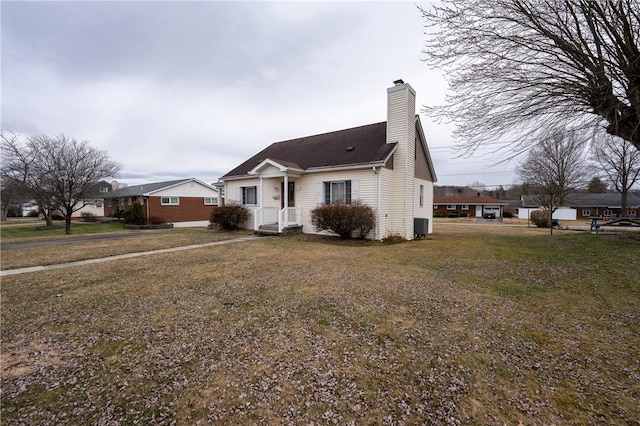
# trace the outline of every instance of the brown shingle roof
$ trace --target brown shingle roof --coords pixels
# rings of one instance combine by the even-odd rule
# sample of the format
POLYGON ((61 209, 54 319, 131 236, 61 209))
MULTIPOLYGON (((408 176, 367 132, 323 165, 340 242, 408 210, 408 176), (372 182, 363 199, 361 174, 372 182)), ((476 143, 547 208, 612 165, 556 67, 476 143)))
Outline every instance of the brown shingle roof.
POLYGON ((368 125, 280 142, 272 144, 223 176, 223 178, 245 175, 264 160, 269 159, 285 165, 293 164, 305 170, 313 168, 332 167, 380 163, 386 159, 392 151, 396 144, 386 144, 386 121, 368 125))

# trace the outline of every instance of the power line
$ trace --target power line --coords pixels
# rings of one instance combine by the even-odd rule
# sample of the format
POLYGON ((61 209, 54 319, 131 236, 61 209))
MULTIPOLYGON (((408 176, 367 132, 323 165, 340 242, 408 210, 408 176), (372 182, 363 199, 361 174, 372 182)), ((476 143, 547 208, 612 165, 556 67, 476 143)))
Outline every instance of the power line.
POLYGON ((500 173, 512 173, 516 171, 512 170, 503 170, 505 171, 501 171, 481 172, 472 172, 464 173, 444 174, 438 174, 438 177, 452 176, 473 175, 495 174, 500 173))

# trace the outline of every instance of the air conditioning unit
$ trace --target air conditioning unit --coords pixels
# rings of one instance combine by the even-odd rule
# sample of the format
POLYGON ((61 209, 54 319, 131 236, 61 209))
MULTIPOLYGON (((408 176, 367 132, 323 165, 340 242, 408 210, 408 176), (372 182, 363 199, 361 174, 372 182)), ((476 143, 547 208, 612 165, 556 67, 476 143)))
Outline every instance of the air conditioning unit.
POLYGON ((426 218, 414 218, 414 236, 417 237, 424 238, 428 233, 428 226, 429 220, 426 218))

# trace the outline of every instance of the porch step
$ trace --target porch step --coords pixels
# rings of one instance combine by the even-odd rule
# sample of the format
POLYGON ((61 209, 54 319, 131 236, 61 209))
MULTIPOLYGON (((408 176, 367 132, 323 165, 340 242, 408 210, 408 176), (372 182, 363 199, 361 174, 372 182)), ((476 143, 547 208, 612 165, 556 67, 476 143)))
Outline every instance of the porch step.
MULTIPOLYGON (((258 230, 254 230, 254 234, 261 235, 277 235, 281 233, 278 230, 278 224, 267 224, 265 225, 261 225, 258 230)), ((298 226, 291 226, 283 228, 282 233, 287 235, 294 234, 300 234, 302 231, 302 225, 298 226)))
POLYGON ((264 224, 260 226, 258 230, 254 230, 254 234, 259 235, 277 235, 279 234, 278 229, 278 225, 276 224, 264 224))

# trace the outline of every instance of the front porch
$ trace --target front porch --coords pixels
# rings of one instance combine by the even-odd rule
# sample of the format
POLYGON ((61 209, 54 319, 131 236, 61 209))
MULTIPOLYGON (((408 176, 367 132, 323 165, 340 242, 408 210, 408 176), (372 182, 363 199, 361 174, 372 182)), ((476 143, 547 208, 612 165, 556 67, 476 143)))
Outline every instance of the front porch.
POLYGON ((285 233, 301 233, 302 228, 300 212, 300 207, 287 207, 279 210, 275 207, 259 207, 254 212, 254 233, 262 235, 269 235, 285 233))
POLYGON ((301 233, 302 225, 301 208, 295 205, 296 184, 295 179, 301 177, 302 169, 291 164, 281 164, 275 160, 266 159, 248 173, 252 175, 256 175, 259 179, 259 187, 257 192, 259 196, 258 205, 254 211, 254 232, 262 234, 277 234, 293 232, 301 233))

